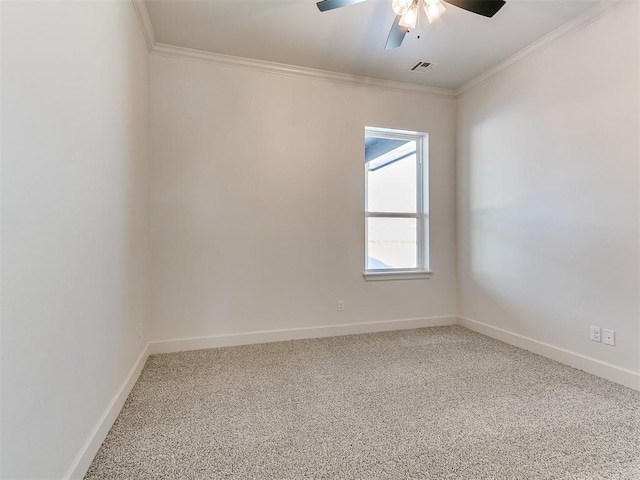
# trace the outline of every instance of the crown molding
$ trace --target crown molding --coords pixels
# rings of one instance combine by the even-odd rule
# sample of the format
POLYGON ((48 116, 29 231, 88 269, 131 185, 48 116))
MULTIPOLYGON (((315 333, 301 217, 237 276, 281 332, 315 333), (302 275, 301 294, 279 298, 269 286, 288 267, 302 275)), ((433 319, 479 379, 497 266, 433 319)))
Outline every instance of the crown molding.
POLYGON ((152 52, 156 42, 153 28, 147 6, 145 0, 132 0, 133 5, 147 45, 149 52, 152 52))
POLYGON ((456 98, 457 97, 474 88, 479 86, 500 73, 518 64, 551 45, 561 38, 585 26, 620 5, 621 0, 601 0, 599 3, 582 14, 566 23, 527 47, 476 77, 455 91, 456 98))
POLYGON ((233 56, 159 43, 156 40, 148 10, 146 0, 132 0, 150 54, 219 65, 253 70, 268 73, 355 85, 365 86, 401 92, 449 98, 457 98, 470 90, 479 86, 500 73, 520 63, 554 43, 561 38, 585 26, 620 5, 626 0, 602 0, 593 7, 510 57, 479 75, 457 89, 440 88, 347 74, 291 65, 233 56))
POLYGON ((379 79, 375 78, 333 72, 310 68, 227 55, 157 43, 150 54, 226 66, 247 69, 268 73, 348 84, 364 86, 411 93, 451 98, 455 98, 455 91, 446 89, 379 79))
POLYGON ((449 98, 455 98, 456 94, 454 90, 386 80, 369 77, 353 75, 285 64, 228 55, 158 43, 156 39, 146 2, 146 0, 132 0, 133 5, 150 54, 220 65, 247 69, 269 73, 349 84, 379 88, 387 90, 449 98))

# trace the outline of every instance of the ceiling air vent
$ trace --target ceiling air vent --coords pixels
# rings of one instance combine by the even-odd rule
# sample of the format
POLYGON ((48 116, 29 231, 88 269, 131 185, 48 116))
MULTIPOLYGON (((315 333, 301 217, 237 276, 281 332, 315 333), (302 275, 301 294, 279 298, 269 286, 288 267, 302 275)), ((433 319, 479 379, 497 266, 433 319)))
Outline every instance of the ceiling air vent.
POLYGON ((425 73, 429 71, 437 65, 436 63, 424 61, 418 61, 410 70, 411 72, 418 73, 425 73))

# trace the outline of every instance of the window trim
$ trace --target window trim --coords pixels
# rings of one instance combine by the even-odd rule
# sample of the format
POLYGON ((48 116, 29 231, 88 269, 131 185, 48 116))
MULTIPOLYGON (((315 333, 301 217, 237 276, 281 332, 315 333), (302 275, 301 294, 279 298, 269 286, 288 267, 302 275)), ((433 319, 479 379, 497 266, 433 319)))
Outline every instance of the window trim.
POLYGON ((432 271, 424 270, 409 269, 405 270, 398 269, 390 270, 374 270, 370 269, 363 272, 363 276, 366 281, 378 281, 401 280, 430 279, 432 275, 432 271))
POLYGON ((363 276, 366 281, 403 280, 410 279, 426 279, 431 277, 432 273, 429 269, 429 224, 428 139, 428 133, 372 127, 365 127, 365 138, 370 137, 409 140, 416 142, 416 184, 417 207, 415 213, 386 212, 368 212, 368 167, 366 161, 364 165, 364 220, 365 226, 364 263, 363 276), (367 269, 368 257, 368 218, 415 218, 417 222, 417 268, 385 269, 367 269))

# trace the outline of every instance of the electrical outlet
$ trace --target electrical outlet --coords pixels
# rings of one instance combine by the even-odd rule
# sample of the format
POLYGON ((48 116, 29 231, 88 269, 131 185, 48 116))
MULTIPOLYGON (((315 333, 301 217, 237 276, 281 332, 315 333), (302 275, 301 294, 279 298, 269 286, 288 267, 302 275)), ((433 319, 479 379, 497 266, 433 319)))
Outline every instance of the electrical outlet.
POLYGON ((601 331, 600 327, 595 326, 591 326, 590 329, 590 338, 592 341, 599 342, 601 341, 601 331))
POLYGON ((340 311, 344 311, 345 307, 344 306, 344 300, 338 300, 337 305, 337 310, 340 311))
POLYGON ((603 329, 602 334, 603 332, 603 343, 607 345, 615 346, 615 331, 606 329, 603 329))

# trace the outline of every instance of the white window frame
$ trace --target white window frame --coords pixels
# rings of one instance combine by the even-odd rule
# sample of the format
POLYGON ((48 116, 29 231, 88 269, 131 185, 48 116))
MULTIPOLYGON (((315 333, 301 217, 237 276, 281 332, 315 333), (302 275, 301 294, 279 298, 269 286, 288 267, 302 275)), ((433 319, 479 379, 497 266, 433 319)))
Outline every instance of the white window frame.
POLYGON ((366 161, 364 165, 364 222, 365 226, 364 251, 364 267, 363 276, 366 281, 420 279, 430 278, 432 273, 429 269, 429 199, 428 134, 424 133, 373 127, 365 127, 365 139, 369 136, 400 140, 410 140, 416 142, 416 179, 417 209, 416 213, 390 212, 372 212, 368 210, 368 167, 366 161), (417 222, 417 268, 403 269, 368 269, 368 218, 415 218, 417 222))

